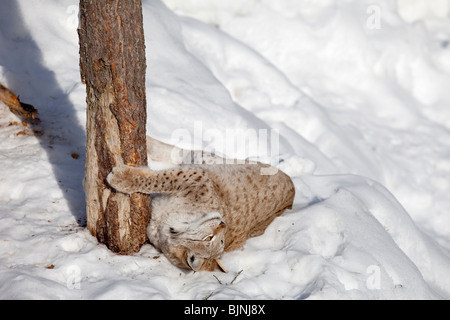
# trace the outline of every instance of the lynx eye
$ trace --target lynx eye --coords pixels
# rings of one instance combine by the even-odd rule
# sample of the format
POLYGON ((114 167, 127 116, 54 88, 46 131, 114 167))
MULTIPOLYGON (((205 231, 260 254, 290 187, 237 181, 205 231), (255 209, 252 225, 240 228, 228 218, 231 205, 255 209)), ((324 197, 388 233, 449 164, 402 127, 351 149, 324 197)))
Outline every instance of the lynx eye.
POLYGON ((201 240, 206 241, 211 241, 214 237, 214 235, 209 235, 205 237, 201 240))

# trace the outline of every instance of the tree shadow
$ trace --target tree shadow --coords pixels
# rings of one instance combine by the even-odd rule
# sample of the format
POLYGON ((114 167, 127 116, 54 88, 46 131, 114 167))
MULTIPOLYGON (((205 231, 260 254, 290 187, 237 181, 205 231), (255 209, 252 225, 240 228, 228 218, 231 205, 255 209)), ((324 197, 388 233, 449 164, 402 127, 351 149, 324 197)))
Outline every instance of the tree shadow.
POLYGON ((0 20, 3 26, 9 26, 0 30, 0 63, 7 86, 20 97, 21 101, 31 104, 38 109, 41 122, 31 121, 29 125, 39 140, 40 144, 52 166, 52 170, 71 212, 80 226, 84 226, 86 222, 85 200, 82 182, 84 174, 85 144, 86 139, 84 127, 79 123, 74 104, 69 100, 70 90, 63 90, 57 80, 54 72, 45 66, 42 52, 32 36, 23 18, 19 5, 13 0, 2 1, 2 7, 0 11, 0 20))

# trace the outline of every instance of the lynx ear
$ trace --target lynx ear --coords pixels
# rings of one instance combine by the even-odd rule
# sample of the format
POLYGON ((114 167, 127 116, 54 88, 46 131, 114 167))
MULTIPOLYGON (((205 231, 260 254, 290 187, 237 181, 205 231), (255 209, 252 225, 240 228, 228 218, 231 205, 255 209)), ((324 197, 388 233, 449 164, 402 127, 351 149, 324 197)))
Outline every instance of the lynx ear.
POLYGON ((189 267, 194 271, 199 271, 203 264, 204 260, 203 258, 194 257, 196 256, 193 254, 187 254, 186 257, 186 262, 189 267))

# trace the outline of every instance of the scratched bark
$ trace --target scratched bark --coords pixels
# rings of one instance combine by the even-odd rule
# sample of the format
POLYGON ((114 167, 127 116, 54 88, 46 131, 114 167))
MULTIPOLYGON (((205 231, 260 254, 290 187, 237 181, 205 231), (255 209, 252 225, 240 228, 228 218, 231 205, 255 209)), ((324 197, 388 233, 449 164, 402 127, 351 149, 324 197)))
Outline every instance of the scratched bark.
POLYGON ((112 251, 122 254, 136 253, 146 241, 146 227, 150 219, 150 196, 142 194, 134 194, 130 196, 116 192, 107 185, 106 177, 113 167, 122 164, 139 166, 147 165, 146 134, 145 57, 145 46, 143 28, 142 5, 140 0, 80 0, 80 23, 78 31, 80 48, 80 68, 82 82, 86 84, 87 99, 87 133, 85 186, 87 214, 87 226, 91 233, 102 243, 106 244, 112 251))

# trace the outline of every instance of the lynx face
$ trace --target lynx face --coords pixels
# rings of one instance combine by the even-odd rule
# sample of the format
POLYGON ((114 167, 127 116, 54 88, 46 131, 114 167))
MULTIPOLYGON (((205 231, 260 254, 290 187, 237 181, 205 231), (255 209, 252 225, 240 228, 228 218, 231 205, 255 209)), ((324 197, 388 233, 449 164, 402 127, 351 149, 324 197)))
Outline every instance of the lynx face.
POLYGON ((217 260, 223 252, 225 247, 225 231, 226 227, 219 212, 212 212, 193 221, 178 222, 170 225, 168 234, 169 234, 166 245, 163 245, 161 249, 171 262, 179 267, 190 269, 194 271, 205 270, 212 271, 217 268, 225 271, 217 260))

